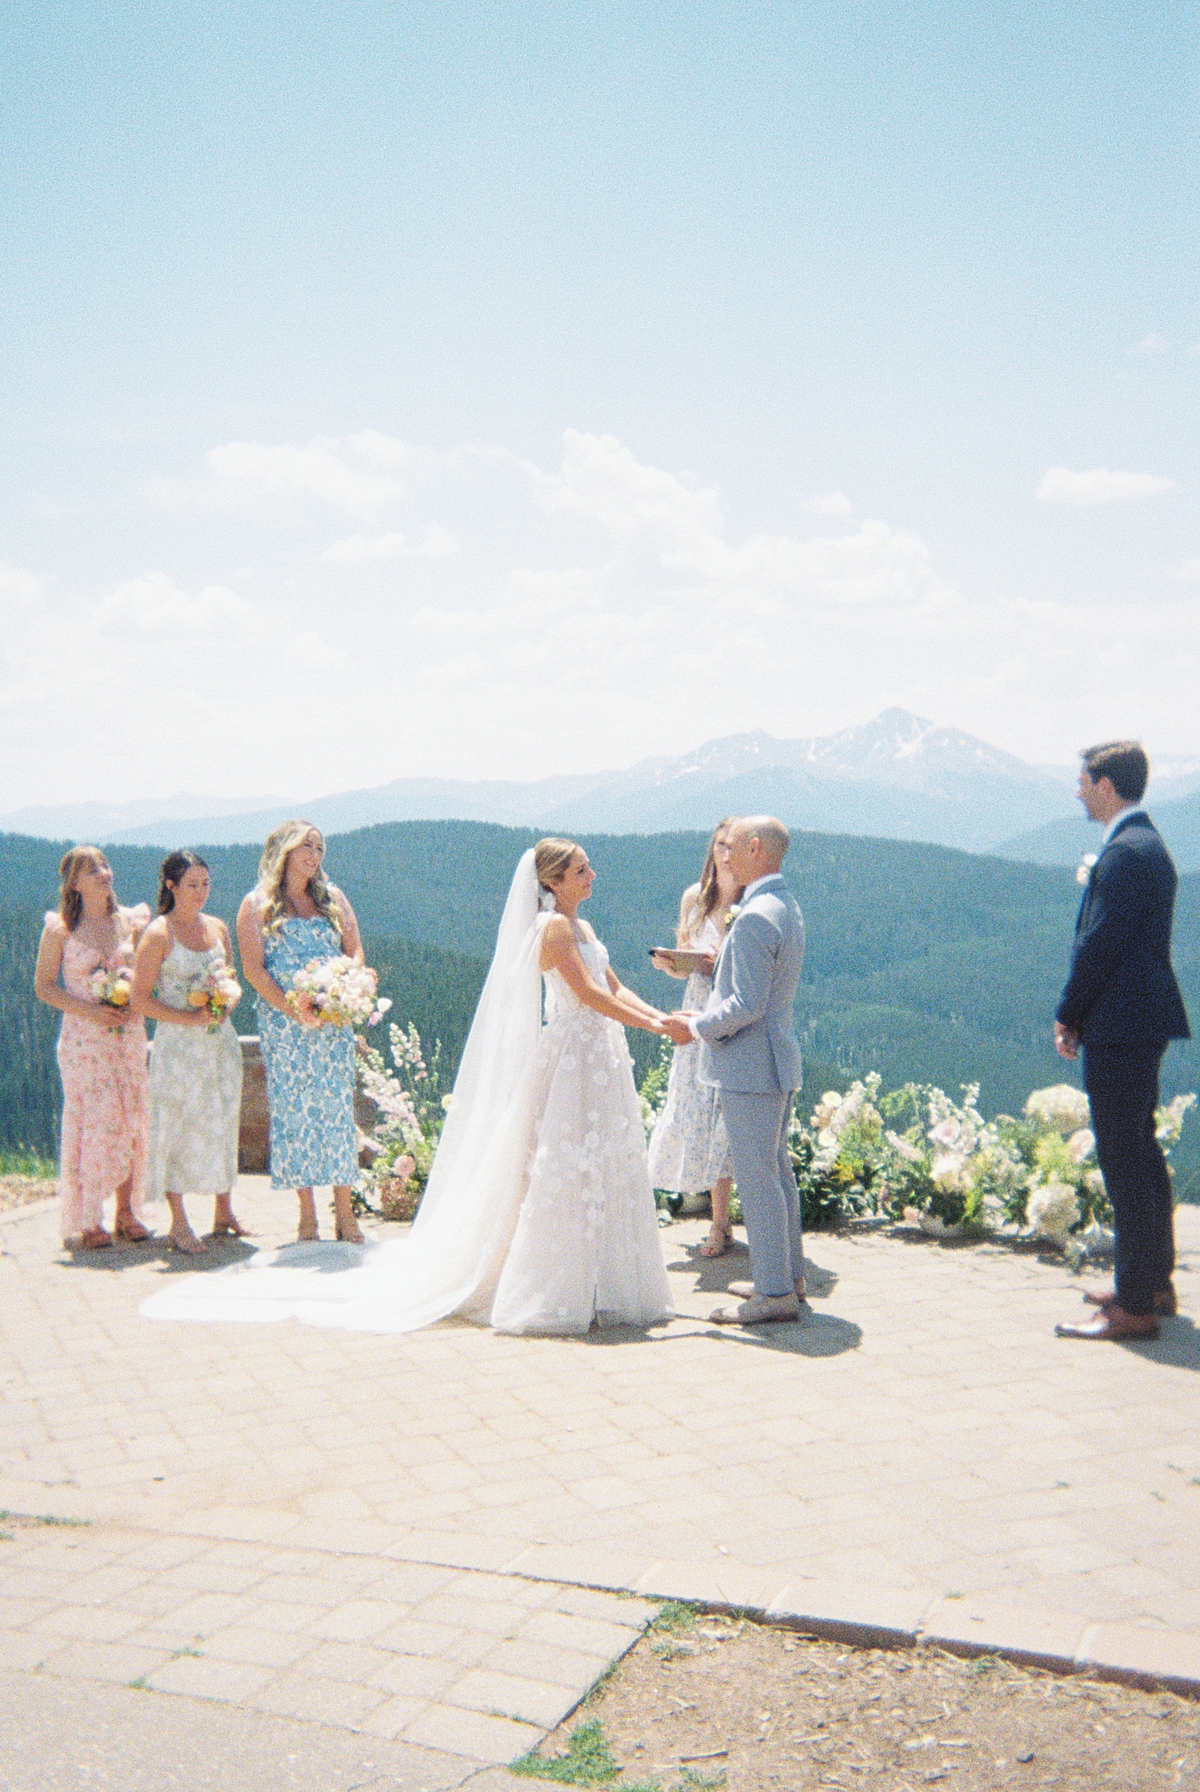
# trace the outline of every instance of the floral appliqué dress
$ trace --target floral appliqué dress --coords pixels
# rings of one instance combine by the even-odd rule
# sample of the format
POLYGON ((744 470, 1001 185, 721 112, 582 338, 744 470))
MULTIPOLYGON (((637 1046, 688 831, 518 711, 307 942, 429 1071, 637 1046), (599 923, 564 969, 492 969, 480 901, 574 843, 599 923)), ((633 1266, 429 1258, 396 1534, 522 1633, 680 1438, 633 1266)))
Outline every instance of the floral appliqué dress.
MULTIPOLYGON (((146 1189, 148 1106, 147 1040, 141 1018, 128 1020, 119 1031, 105 1029, 75 1014, 63 1014, 56 1054, 64 1092, 60 1154, 60 1192, 64 1240, 101 1227, 103 1203, 127 1177, 131 1178, 131 1208, 140 1220, 146 1189)), ((90 980, 99 969, 132 968, 134 927, 149 923, 149 909, 143 906, 118 911, 124 938, 108 958, 68 933, 64 941, 61 965, 62 983, 69 994, 83 1001, 94 1001, 90 980)))
MULTIPOLYGON (((533 1105, 534 1121, 525 1191, 516 1227, 491 1304, 489 1324, 506 1332, 584 1333, 593 1324, 643 1326, 670 1316, 672 1310, 646 1156, 644 1129, 623 1027, 580 1003, 558 971, 545 973, 545 1022, 539 1039, 533 1105)), ((602 942, 578 940, 579 951, 593 979, 602 986, 607 982, 608 952, 602 942)))
MULTIPOLYGON (((164 1022, 156 1023, 150 1075, 149 1193, 157 1200, 165 1193, 215 1195, 230 1191, 236 1178, 242 1077, 241 1051, 232 1021, 226 1016, 213 1031, 164 1022)), ((171 936, 171 949, 161 964, 155 994, 168 1008, 188 1009, 188 991, 202 986, 214 963, 214 952, 189 949, 171 936)), ((225 965, 223 950, 215 948, 215 960, 225 965)))
MULTIPOLYGON (((358 1181, 358 1147, 353 1108, 355 1080, 355 1047, 352 1027, 327 1025, 315 1029, 305 1028, 258 998, 256 1004, 261 1050, 265 1068, 269 1108, 270 1168, 273 1188, 352 1186, 358 1181)), ((296 974, 314 960, 322 962, 342 954, 342 944, 335 930, 324 917, 289 917, 263 940, 265 969, 284 991, 292 989, 296 974)))
MULTIPOLYGON (((717 1087, 699 1081, 700 1049, 696 1043, 674 1050, 665 1101, 649 1145, 650 1172, 654 1188, 691 1195, 709 1191, 720 1178, 733 1178, 733 1164, 717 1087)), ((695 971, 686 982, 682 1007, 691 1013, 705 1010, 712 990, 712 978, 695 971)), ((725 936, 710 915, 688 946, 697 951, 718 952, 725 936)))

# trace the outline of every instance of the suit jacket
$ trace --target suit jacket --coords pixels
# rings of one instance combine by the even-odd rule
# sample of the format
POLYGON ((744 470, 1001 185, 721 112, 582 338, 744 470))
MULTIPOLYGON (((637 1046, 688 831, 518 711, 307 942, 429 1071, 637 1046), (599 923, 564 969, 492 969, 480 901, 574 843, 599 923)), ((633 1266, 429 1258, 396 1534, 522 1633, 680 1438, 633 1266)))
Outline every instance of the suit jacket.
POLYGON ((1057 1011, 1057 1019, 1075 1031, 1086 1046, 1164 1046, 1169 1039, 1190 1037, 1190 1026, 1170 960, 1172 919, 1177 880, 1175 866, 1158 832, 1145 815, 1137 811, 1119 823, 1093 867, 1080 907, 1069 977, 1057 1011))
POLYGON ((713 989, 706 1011, 694 1021, 701 1042, 700 1080, 731 1091, 750 1093, 790 1092, 801 1086, 801 1055, 794 1024, 794 1003, 804 957, 805 931, 801 911, 779 874, 763 880, 735 920, 722 945, 715 968, 713 989))

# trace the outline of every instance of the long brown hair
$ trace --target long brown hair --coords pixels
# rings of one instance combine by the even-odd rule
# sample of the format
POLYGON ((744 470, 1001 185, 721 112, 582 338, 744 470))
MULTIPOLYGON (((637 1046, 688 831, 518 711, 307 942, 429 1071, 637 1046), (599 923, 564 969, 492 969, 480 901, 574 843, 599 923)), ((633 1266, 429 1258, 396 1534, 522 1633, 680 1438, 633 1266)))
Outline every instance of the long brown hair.
MULTIPOLYGON (((261 921, 263 934, 279 931, 287 917, 285 882, 288 855, 297 847, 303 844, 309 834, 316 834, 323 840, 321 830, 304 820, 293 819, 279 825, 267 836, 259 866, 258 887, 263 896, 261 921)), ((325 877, 322 865, 307 883, 306 892, 319 914, 329 922, 340 940, 343 932, 342 914, 335 896, 325 877)))
POLYGON ((717 908, 721 900, 718 883, 715 850, 720 837, 739 817, 731 815, 724 818, 717 824, 710 841, 697 891, 682 917, 677 933, 677 944, 685 945, 687 939, 694 936, 717 908))
MULTIPOLYGON (((59 913, 68 932, 74 932, 81 918, 83 906, 81 893, 73 887, 75 877, 82 868, 95 868, 108 862, 101 849, 87 844, 71 848, 64 856, 60 864, 59 913)), ((107 913, 114 914, 118 906, 114 891, 110 888, 107 913)))

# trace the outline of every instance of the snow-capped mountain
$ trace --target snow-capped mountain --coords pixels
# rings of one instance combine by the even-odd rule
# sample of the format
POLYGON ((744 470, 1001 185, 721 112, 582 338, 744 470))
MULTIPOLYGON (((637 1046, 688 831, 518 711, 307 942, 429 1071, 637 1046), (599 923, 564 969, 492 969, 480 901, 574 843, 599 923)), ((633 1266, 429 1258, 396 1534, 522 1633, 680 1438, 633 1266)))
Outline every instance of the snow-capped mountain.
MULTIPOLYGON (((773 812, 795 829, 923 840, 974 850, 992 850, 1001 842, 1072 813, 1073 771, 1033 766, 955 729, 941 727, 901 709, 889 709, 871 722, 827 736, 780 740, 760 730, 714 739, 679 757, 655 756, 624 770, 520 782, 401 779, 383 786, 293 803, 274 802, 233 813, 154 815, 106 832, 107 841, 163 845, 260 840, 274 824, 297 811, 330 833, 398 820, 469 819, 550 831, 625 833, 708 830, 723 814, 773 812)), ((27 819, 19 831, 56 837, 104 831, 32 825, 27 819)))

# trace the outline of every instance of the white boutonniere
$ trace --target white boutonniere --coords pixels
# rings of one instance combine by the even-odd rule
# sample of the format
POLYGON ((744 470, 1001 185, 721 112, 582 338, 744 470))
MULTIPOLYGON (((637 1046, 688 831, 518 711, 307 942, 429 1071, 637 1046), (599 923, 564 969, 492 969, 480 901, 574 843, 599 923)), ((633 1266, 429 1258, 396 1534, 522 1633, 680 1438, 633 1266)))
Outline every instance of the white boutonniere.
POLYGON ((1087 886, 1091 879, 1092 872, 1097 861, 1098 855, 1094 853, 1084 853, 1076 873, 1076 881, 1083 886, 1087 886))
POLYGON ((727 909, 724 919, 724 923, 727 931, 742 912, 742 905, 734 903, 727 909))

